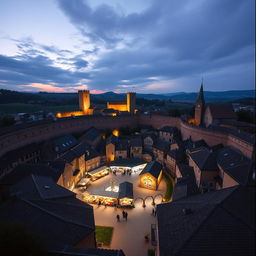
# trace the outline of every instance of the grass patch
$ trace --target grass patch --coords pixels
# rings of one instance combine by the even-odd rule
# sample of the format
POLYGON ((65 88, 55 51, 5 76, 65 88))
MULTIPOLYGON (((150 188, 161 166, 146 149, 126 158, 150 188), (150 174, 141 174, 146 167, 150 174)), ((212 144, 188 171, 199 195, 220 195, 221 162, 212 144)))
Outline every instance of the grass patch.
POLYGON ((113 231, 113 227, 101 226, 96 226, 96 241, 102 243, 106 246, 110 246, 110 245, 112 238, 113 231))
POLYGON ((172 179, 169 174, 168 174, 164 172, 163 171, 163 176, 166 183, 166 190, 165 194, 163 198, 163 200, 167 202, 171 200, 173 193, 173 184, 172 179))
POLYGON ((155 256, 155 250, 153 249, 148 249, 148 256, 155 256))

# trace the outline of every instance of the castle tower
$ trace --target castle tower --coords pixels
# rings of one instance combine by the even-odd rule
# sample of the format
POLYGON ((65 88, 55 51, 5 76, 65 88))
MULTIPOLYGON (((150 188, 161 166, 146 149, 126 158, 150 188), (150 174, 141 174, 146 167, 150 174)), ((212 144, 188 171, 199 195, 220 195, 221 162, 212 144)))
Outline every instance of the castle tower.
POLYGON ((79 105, 80 109, 84 112, 90 108, 90 91, 88 90, 80 90, 78 91, 79 97, 79 105))
POLYGON ((132 115, 133 114, 135 113, 136 105, 136 93, 134 92, 128 92, 127 95, 127 107, 128 113, 129 111, 132 115))
POLYGON ((198 125, 198 126, 203 124, 204 109, 205 105, 204 97, 203 86, 203 82, 202 82, 199 94, 196 101, 195 106, 195 117, 196 125, 198 125))

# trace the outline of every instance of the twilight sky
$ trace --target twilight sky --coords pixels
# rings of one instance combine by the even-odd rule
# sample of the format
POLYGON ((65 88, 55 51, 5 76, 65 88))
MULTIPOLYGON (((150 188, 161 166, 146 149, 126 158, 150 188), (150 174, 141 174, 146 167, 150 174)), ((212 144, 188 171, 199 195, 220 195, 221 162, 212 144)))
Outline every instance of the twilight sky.
POLYGON ((38 91, 71 92, 80 89, 90 89, 94 94, 106 91, 125 92, 134 90, 140 93, 164 93, 184 91, 189 92, 198 90, 203 76, 205 90, 217 91, 228 90, 255 89, 255 79, 255 11, 254 0, 130 0, 0 0, 0 88, 23 91, 38 91))

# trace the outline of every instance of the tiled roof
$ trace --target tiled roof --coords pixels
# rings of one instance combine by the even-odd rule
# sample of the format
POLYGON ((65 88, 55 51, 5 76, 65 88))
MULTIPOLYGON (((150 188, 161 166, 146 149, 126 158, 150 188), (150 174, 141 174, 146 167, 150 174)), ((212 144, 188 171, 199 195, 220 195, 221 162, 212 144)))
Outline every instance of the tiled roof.
POLYGON ((92 128, 88 128, 90 129, 88 130, 87 131, 81 138, 81 140, 85 139, 87 141, 93 142, 98 138, 100 137, 100 131, 94 127, 90 127, 92 128))
POLYGON ((209 103, 206 108, 209 108, 210 111, 213 119, 236 119, 236 115, 233 110, 232 104, 226 103, 209 103))
POLYGON ((217 161, 217 152, 212 152, 207 148, 202 148, 201 150, 194 152, 190 153, 189 155, 191 159, 195 162, 200 169, 202 171, 206 170, 207 171, 214 171, 218 170, 217 161))
POLYGON ((242 153, 235 149, 231 147, 225 147, 219 151, 217 159, 218 166, 225 172, 241 185, 245 185, 249 182, 250 176, 251 173, 252 175, 252 169, 253 165, 251 160, 245 157, 242 153))
POLYGON ((128 140, 126 139, 119 139, 116 145, 116 150, 128 150, 128 140))
POLYGON ((170 143, 160 139, 156 139, 158 140, 153 144, 153 147, 161 151, 166 152, 169 150, 170 143))
POLYGON ((73 160, 77 158, 77 156, 75 152, 71 150, 70 150, 66 152, 59 158, 64 160, 71 164, 73 160))
POLYGON ((101 156, 100 155, 94 148, 90 147, 89 149, 88 147, 88 153, 85 157, 85 160, 90 160, 94 158, 101 156))
POLYGON ((28 199, 43 199, 43 200, 60 198, 62 197, 66 197, 75 196, 75 193, 72 192, 56 184, 51 177, 38 175, 39 174, 32 174, 28 176, 27 176, 19 182, 11 187, 11 193, 19 194, 19 195, 28 199))
POLYGON ((106 144, 112 143, 112 144, 116 145, 118 141, 118 137, 112 134, 108 137, 106 144))
POLYGON ((183 150, 177 149, 173 150, 170 150, 167 154, 171 157, 178 161, 182 161, 185 157, 185 152, 184 154, 183 150))
POLYGON ((186 164, 180 163, 177 164, 177 165, 182 176, 182 177, 191 176, 189 175, 194 175, 194 171, 193 167, 190 166, 186 164))
POLYGON ((147 133, 143 133, 142 136, 143 140, 148 137, 150 137, 153 141, 154 142, 157 138, 156 134, 153 132, 145 132, 147 133))
POLYGON ((90 147, 88 144, 84 143, 81 143, 71 149, 77 156, 78 157, 79 157, 87 153, 90 147))
POLYGON ((119 186, 119 193, 118 198, 126 198, 124 197, 128 198, 133 199, 133 184, 129 182, 122 182, 124 183, 120 183, 119 186))
POLYGON ((46 243, 48 250, 62 250, 79 242, 95 230, 93 210, 91 206, 76 199, 73 193, 57 185, 49 180, 50 178, 39 176, 33 174, 22 180, 11 189, 12 194, 15 192, 15 196, 5 201, 0 204, 0 220, 7 222, 20 222, 24 224, 28 230, 40 236, 46 243))
POLYGON ((19 164, 18 166, 14 168, 12 172, 11 172, 5 176, 0 180, 0 184, 8 184, 10 185, 15 184, 21 180, 25 177, 33 173, 38 174, 42 176, 47 176, 52 177, 54 181, 57 181, 60 176, 62 172, 61 171, 51 167, 46 164, 19 164))
POLYGON ((141 137, 134 137, 136 138, 131 138, 130 142, 130 146, 133 147, 142 147, 142 142, 141 137))
POLYGON ((149 162, 141 172, 140 175, 147 173, 149 173, 156 178, 158 178, 159 175, 162 169, 162 165, 158 162, 156 161, 152 161, 150 162, 149 162))
POLYGON ((212 256, 219 255, 255 255, 255 206, 254 202, 255 198, 255 189, 247 187, 234 187, 230 188, 193 196, 175 201, 170 203, 160 204, 157 207, 158 228, 159 236, 159 247, 161 256, 180 255, 194 255, 201 256, 208 255, 212 256))
POLYGON ((187 150, 188 149, 189 151, 193 151, 195 150, 203 147, 207 148, 208 146, 204 140, 202 139, 200 140, 195 141, 189 140, 185 141, 185 144, 184 144, 187 150))
POLYGON ((199 193, 198 187, 197 186, 193 168, 185 164, 179 163, 181 164, 178 164, 179 171, 181 172, 182 178, 178 178, 176 183, 174 187, 173 200, 173 201, 193 195, 199 193))
POLYGON ((53 141, 55 148, 56 152, 61 153, 66 151, 70 149, 76 145, 78 144, 78 142, 76 138, 71 135, 65 135, 53 140, 53 141))

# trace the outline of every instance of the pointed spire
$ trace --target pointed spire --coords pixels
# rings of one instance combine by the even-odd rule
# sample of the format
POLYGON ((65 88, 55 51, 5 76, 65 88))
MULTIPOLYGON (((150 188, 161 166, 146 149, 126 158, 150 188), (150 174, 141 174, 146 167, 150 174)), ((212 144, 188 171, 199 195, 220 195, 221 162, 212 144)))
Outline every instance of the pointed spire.
POLYGON ((202 101, 204 104, 204 98, 203 83, 203 78, 202 76, 202 80, 199 94, 197 100, 198 102, 199 100, 202 101))

